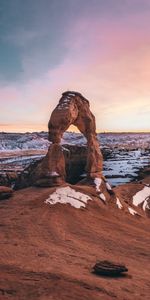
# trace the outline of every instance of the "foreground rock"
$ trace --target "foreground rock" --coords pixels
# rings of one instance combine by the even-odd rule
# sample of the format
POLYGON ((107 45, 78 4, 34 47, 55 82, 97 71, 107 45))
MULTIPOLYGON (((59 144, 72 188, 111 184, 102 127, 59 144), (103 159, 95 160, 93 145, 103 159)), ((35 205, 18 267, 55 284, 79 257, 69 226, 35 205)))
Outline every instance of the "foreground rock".
POLYGON ((11 188, 4 186, 0 186, 0 200, 6 199, 11 197, 13 193, 13 190, 11 188))
MULTIPOLYGON (((53 188, 42 188, 32 187, 21 190, 15 191, 10 201, 1 201, 0 206, 1 217, 0 224, 0 238, 1 242, 0 257, 0 298, 4 299, 19 300, 38 300, 57 299, 65 300, 69 299, 76 300, 97 300, 101 299, 108 300, 116 299, 137 300, 149 300, 149 286, 150 282, 149 275, 150 243, 149 220, 144 217, 140 219, 133 216, 119 209, 112 202, 105 206, 99 199, 91 186, 81 186, 73 185, 69 188, 76 189, 77 194, 73 194, 71 190, 67 191, 65 197, 59 199, 61 187, 53 188), (109 261, 124 261, 127 266, 132 277, 127 276, 123 278, 113 278, 94 276, 90 271, 94 263, 99 258, 109 261), (77 208, 72 205, 82 202, 82 207, 77 208), (79 192, 92 198, 92 200, 86 198, 79 194, 79 192), (64 200, 65 204, 59 201, 64 200), (74 198, 79 198, 76 202, 74 198), (54 200, 58 200, 55 205, 54 200)), ((65 195, 64 190, 61 194, 65 195)))
POLYGON ((150 217, 150 176, 149 176, 139 182, 134 182, 127 184, 121 185, 114 188, 115 193, 117 198, 123 203, 128 206, 129 212, 133 215, 135 210, 137 212, 141 213, 141 212, 145 214, 148 217, 150 217), (129 209, 132 207, 132 210, 129 209))
POLYGON ((124 273, 129 271, 128 270, 126 266, 124 265, 117 264, 106 260, 105 261, 101 261, 97 262, 93 268, 94 273, 98 274, 99 275, 103 275, 112 277, 113 276, 121 276, 123 272, 124 273))

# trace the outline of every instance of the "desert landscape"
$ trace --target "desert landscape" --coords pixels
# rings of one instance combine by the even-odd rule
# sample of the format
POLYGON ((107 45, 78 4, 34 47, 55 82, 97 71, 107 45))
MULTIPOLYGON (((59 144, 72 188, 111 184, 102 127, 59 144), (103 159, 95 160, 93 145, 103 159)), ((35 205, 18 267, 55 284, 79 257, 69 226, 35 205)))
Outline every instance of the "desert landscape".
MULTIPOLYGON (((138 179, 143 170, 149 168, 150 162, 150 133, 102 133, 97 135, 98 139, 103 155, 104 160, 103 171, 109 182, 114 186, 120 184, 129 182, 138 179)), ((34 133, 26 133, 20 134, 16 133, 0 133, 0 138, 1 142, 0 149, 0 182, 10 182, 9 185, 14 184, 14 179, 32 163, 39 160, 46 155, 47 150, 50 144, 48 140, 48 132, 36 132, 34 133)), ((78 155, 78 159, 82 150, 85 161, 86 144, 86 140, 82 134, 73 132, 65 132, 62 139, 62 146, 67 149, 67 146, 73 152, 72 156, 78 155)))
POLYGON ((24 0, 0 0, 0 217, 0 300, 149 300, 150 295, 150 147, 150 0, 24 0))
MULTIPOLYGON (((77 92, 72 95, 68 92, 67 96, 62 95, 59 102, 51 116, 49 123, 49 133, 17 134, 1 133, 2 146, 1 155, 1 182, 5 181, 6 185, 0 185, 1 231, 1 282, 0 291, 2 299, 39 299, 43 300, 48 299, 114 299, 149 299, 150 282, 149 277, 149 249, 150 245, 149 232, 150 178, 149 169, 149 146, 150 134, 102 134, 97 136, 95 131, 94 118, 91 114, 91 123, 87 138, 91 142, 91 134, 97 143, 90 145, 81 134, 67 132, 63 135, 67 120, 67 126, 74 121, 71 116, 72 112, 72 104, 77 106, 85 100, 77 92), (94 272, 94 264, 103 262, 106 264, 105 270, 106 274, 101 271, 99 275, 94 272), (59 110, 59 105, 65 101, 66 97, 70 97, 67 109, 59 110), (126 274, 118 273, 115 265, 125 266, 126 274), (108 268, 108 262, 112 264, 115 273, 108 268), (103 171, 101 150, 105 158, 103 171), (92 152, 96 144, 96 152, 92 152), (90 158, 92 154, 92 159, 88 165, 90 158), (55 118, 58 113, 60 118, 55 118)), ((89 107, 84 105, 78 116, 80 126, 87 126, 86 117, 90 113, 89 107)))

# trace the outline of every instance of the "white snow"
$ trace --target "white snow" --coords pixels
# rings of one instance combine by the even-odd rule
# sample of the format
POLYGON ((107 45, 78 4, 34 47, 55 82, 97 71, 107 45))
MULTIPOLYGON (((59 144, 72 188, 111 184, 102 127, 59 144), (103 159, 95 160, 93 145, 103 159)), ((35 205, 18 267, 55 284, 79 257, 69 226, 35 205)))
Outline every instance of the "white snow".
POLYGON ((102 193, 100 193, 99 196, 101 200, 106 201, 106 198, 104 194, 102 193))
POLYGON ((66 102, 67 103, 71 101, 67 98, 66 97, 63 101, 64 104, 66 102))
POLYGON ((136 215, 140 215, 133 209, 134 208, 128 207, 128 209, 130 213, 130 214, 134 215, 138 214, 136 215))
POLYGON ((150 197, 146 198, 143 204, 143 208, 144 212, 146 209, 150 209, 149 205, 148 204, 148 198, 150 197))
POLYGON ((54 171, 50 173, 50 176, 54 177, 61 176, 55 171, 54 171))
POLYGON ((100 192, 100 186, 102 182, 102 179, 100 178, 96 178, 95 177, 94 182, 96 186, 96 191, 99 192, 100 192))
POLYGON ((118 197, 116 199, 116 203, 119 209, 122 209, 123 207, 118 197))
POLYGON ((106 183, 106 187, 108 191, 112 190, 112 189, 109 183, 107 181, 106 183))
POLYGON ((84 173, 79 176, 83 178, 87 177, 87 173, 84 173))
POLYGON ((75 96, 77 95, 73 93, 69 93, 69 96, 75 96))
POLYGON ((86 204, 88 200, 92 200, 93 199, 89 196, 73 189, 68 186, 66 187, 57 188, 55 192, 51 194, 50 194, 49 198, 45 200, 45 203, 53 205, 57 203, 66 204, 68 204, 67 203, 76 208, 86 207, 86 204))
MULTIPOLYGON (((136 207, 137 206, 146 200, 146 198, 150 196, 150 187, 145 186, 142 190, 136 193, 133 197, 133 203, 136 207)), ((145 205, 144 206, 145 208, 145 205)))
POLYGON ((62 146, 62 150, 63 150, 70 153, 70 150, 65 147, 62 146))

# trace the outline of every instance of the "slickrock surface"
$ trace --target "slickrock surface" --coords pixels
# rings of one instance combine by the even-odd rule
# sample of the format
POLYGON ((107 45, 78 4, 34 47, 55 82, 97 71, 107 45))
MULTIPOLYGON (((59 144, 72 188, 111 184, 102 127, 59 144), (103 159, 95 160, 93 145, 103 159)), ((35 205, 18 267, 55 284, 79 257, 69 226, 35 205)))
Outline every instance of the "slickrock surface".
MULTIPOLYGON (((74 207, 71 203, 65 204, 57 203, 52 205, 44 202, 53 195, 53 200, 59 200, 58 197, 54 199, 55 191, 59 188, 40 188, 32 187, 14 192, 13 197, 8 200, 0 201, 1 215, 0 225, 1 229, 0 271, 0 299, 5 300, 45 300, 49 299, 58 300, 58 299, 65 300, 69 299, 76 300, 97 300, 101 299, 106 300, 114 299, 123 300, 143 299, 148 300, 149 296, 150 281, 149 276, 150 244, 149 219, 145 217, 138 218, 126 211, 119 209, 115 203, 104 204, 96 195, 94 187, 79 186, 70 186, 71 189, 76 190, 72 196, 80 201, 86 202, 86 198, 79 194, 79 192, 92 198, 88 200, 84 207, 78 208, 74 207), (129 276, 120 278, 108 278, 96 276, 90 272, 96 260, 104 260, 115 261, 119 264, 124 263, 128 266, 129 272, 129 276)), ((68 197, 72 202, 72 198, 67 190, 68 197)))
MULTIPOLYGON (((120 300, 148 300, 150 287, 149 271, 150 249, 149 221, 147 217, 149 209, 149 185, 147 181, 140 183, 117 187, 113 190, 102 174, 102 157, 96 135, 95 119, 89 108, 89 101, 77 92, 64 92, 49 121, 49 139, 52 143, 45 158, 34 166, 30 166, 27 174, 23 178, 24 183, 37 185, 32 187, 15 191, 10 199, 0 201, 1 218, 0 223, 1 230, 0 235, 1 244, 0 251, 0 299, 5 300, 59 300, 65 300, 69 299, 76 300, 109 300, 114 298, 120 300), (60 144, 61 134, 73 123, 83 133, 87 140, 87 162, 84 177, 76 186, 66 183, 69 167, 65 164, 70 160, 70 152, 65 156, 69 159, 65 161, 64 150, 60 144), (123 261, 130 271, 130 276, 114 278, 99 277, 91 273, 92 267, 97 260, 105 262, 112 261, 117 262, 117 270, 121 271, 126 269, 118 267, 123 261)), ((0 196, 13 192, 8 187, 1 187, 0 196)), ((113 265, 108 268, 116 272, 113 265)), ((106 263, 104 267, 106 272, 106 263)))
POLYGON ((123 203, 129 206, 132 206, 136 211, 143 212, 148 217, 150 217, 150 176, 147 176, 146 178, 139 182, 135 182, 118 186, 114 188, 116 195, 123 203))

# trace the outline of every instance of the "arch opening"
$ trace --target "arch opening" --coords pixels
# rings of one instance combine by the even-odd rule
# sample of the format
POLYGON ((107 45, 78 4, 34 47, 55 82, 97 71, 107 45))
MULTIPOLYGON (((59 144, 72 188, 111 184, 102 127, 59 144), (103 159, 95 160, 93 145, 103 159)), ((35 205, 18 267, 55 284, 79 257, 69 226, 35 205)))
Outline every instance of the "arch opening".
POLYGON ((94 178, 95 177, 101 177, 102 167, 102 156, 97 138, 96 131, 95 118, 90 110, 89 101, 83 97, 80 93, 76 92, 69 92, 69 91, 62 94, 58 104, 52 113, 48 124, 49 134, 49 139, 52 143, 50 150, 51 154, 49 158, 51 163, 52 173, 54 172, 58 174, 64 181, 66 177, 66 170, 65 166, 66 162, 63 153, 61 153, 61 139, 63 135, 68 129, 71 125, 76 126, 79 131, 83 134, 87 141, 87 155, 86 166, 81 160, 79 168, 75 167, 74 163, 69 162, 72 166, 70 172, 74 169, 76 180, 83 171, 85 171, 88 177, 94 178))

